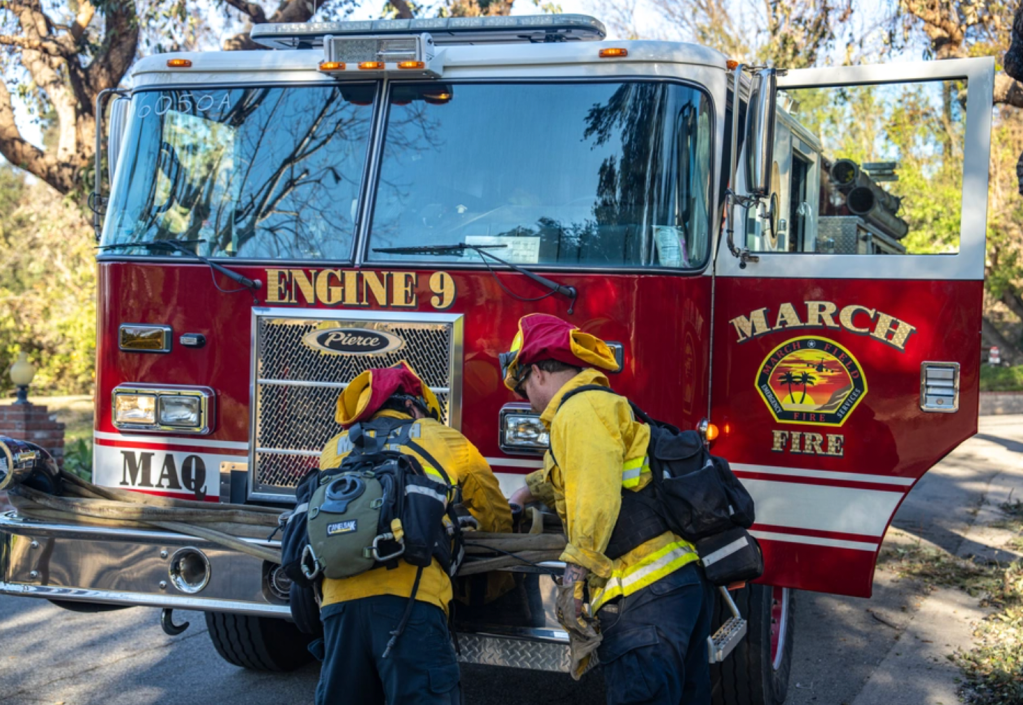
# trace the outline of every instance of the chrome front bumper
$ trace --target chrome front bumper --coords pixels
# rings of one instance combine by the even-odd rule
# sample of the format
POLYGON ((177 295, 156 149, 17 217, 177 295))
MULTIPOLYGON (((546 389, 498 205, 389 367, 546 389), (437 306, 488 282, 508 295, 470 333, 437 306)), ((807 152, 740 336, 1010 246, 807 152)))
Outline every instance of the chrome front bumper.
MULTIPOLYGON (((287 605, 269 590, 266 576, 270 566, 257 559, 210 543, 169 532, 52 523, 24 519, 10 511, 0 514, 0 594, 80 602, 226 612, 284 618, 291 616, 287 605), (186 594, 177 589, 170 577, 171 560, 177 550, 187 546, 201 551, 209 561, 209 581, 198 594, 186 594)), ((554 584, 550 577, 528 566, 515 572, 516 589, 496 602, 480 607, 456 606, 454 616, 461 662, 567 673, 570 663, 567 636, 554 617, 554 584)), ((277 548, 279 542, 252 541, 277 548)))
MULTIPOLYGON (((290 616, 288 605, 270 594, 265 577, 267 567, 260 560, 204 541, 169 532, 51 523, 23 519, 11 511, 0 514, 0 594, 16 595, 84 602, 228 612, 267 616, 290 616), (186 594, 175 587, 169 573, 172 555, 182 547, 192 547, 204 553, 210 564, 208 585, 198 594, 186 594)), ((254 541, 275 547, 279 543, 254 541)))

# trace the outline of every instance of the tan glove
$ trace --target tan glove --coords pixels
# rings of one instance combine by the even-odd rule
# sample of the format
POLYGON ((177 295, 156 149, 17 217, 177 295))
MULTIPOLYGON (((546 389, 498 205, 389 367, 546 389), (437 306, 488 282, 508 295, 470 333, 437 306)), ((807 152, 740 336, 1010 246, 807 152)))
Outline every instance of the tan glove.
POLYGON ((556 612, 559 621, 568 633, 570 641, 571 665, 570 673, 576 682, 597 661, 592 656, 602 641, 602 636, 599 632, 597 620, 585 613, 584 608, 587 570, 573 564, 568 564, 556 590, 556 612))

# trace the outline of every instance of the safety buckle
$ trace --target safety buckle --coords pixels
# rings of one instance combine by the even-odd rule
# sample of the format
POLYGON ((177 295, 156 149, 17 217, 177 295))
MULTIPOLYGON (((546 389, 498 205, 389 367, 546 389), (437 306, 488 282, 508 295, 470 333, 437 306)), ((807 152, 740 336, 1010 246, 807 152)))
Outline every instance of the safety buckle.
POLYGON ((305 544, 300 561, 300 566, 302 574, 310 581, 314 581, 322 572, 322 566, 316 556, 311 544, 305 544))
POLYGON ((405 545, 402 539, 396 541, 400 547, 396 552, 383 556, 379 555, 379 543, 382 541, 395 541, 394 533, 388 532, 379 535, 374 538, 372 546, 370 550, 372 557, 378 562, 385 562, 400 557, 405 551, 405 545))

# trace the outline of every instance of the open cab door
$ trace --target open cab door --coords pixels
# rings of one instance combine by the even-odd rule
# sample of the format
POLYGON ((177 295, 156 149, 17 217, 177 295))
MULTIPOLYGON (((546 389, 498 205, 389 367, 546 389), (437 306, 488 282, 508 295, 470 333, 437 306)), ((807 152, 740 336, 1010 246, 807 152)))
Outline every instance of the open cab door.
POLYGON ((977 430, 987 195, 994 60, 982 59, 758 73, 752 82, 743 144, 731 181, 737 196, 727 215, 732 236, 723 235, 716 255, 711 419, 723 431, 712 451, 727 458, 757 502, 753 533, 764 547, 767 585, 869 597, 878 549, 896 509, 921 475, 977 430))

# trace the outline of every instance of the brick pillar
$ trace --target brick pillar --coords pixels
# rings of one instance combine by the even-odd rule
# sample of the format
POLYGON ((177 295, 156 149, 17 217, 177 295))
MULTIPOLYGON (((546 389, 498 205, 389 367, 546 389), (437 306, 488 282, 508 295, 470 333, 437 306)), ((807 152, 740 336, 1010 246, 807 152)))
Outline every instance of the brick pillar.
POLYGON ((63 467, 64 449, 64 436, 65 424, 55 421, 55 415, 51 416, 46 407, 32 404, 16 405, 0 406, 0 436, 5 436, 18 440, 24 440, 37 444, 50 452, 60 467, 63 467))

